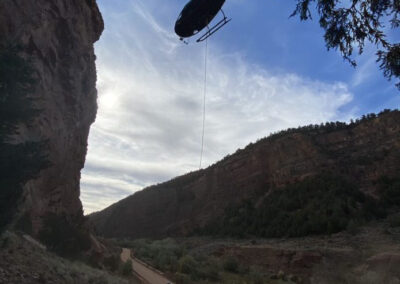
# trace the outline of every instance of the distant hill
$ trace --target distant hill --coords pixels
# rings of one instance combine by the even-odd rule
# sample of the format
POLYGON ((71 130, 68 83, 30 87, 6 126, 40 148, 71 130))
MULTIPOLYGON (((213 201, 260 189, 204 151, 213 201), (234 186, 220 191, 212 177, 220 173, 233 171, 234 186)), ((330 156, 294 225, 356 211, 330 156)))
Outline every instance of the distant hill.
POLYGON ((253 143, 205 169, 181 176, 164 183, 149 187, 126 198, 97 213, 93 213, 89 217, 100 235, 107 237, 147 237, 186 236, 192 234, 204 234, 238 236, 254 235, 263 237, 280 236, 301 236, 311 234, 333 233, 374 218, 380 218, 397 210, 400 203, 400 110, 384 110, 378 115, 370 114, 350 123, 333 122, 320 125, 313 125, 285 130, 253 143))

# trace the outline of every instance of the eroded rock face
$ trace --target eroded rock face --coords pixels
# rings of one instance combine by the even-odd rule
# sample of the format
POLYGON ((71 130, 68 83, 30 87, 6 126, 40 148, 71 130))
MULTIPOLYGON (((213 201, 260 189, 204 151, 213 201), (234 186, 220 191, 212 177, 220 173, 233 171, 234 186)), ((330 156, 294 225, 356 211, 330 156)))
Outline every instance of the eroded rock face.
POLYGON ((179 177, 165 183, 145 189, 119 202, 100 212, 91 215, 91 219, 101 235, 112 237, 152 237, 183 236, 223 215, 224 209, 228 204, 233 204, 250 197, 256 202, 274 188, 279 188, 288 184, 295 183, 326 170, 351 177, 359 186, 362 191, 373 196, 377 194, 375 183, 380 177, 400 177, 400 111, 386 112, 379 116, 347 127, 330 130, 328 126, 321 130, 312 129, 275 136, 252 144, 206 169, 179 177))
POLYGON ((98 40, 104 28, 103 21, 95 0, 1 0, 0 5, 0 41, 21 44, 23 51, 23 56, 32 60, 38 81, 38 85, 34 95, 37 100, 37 105, 42 111, 39 117, 34 121, 30 127, 21 126, 17 141, 47 139, 49 143, 49 159, 52 166, 41 172, 38 178, 27 183, 20 211, 26 212, 32 218, 34 235, 40 230, 43 217, 50 213, 61 214, 68 216, 82 216, 82 206, 79 198, 80 192, 79 184, 80 178, 80 170, 84 167, 89 129, 96 117, 97 103, 95 56, 93 44, 98 40))

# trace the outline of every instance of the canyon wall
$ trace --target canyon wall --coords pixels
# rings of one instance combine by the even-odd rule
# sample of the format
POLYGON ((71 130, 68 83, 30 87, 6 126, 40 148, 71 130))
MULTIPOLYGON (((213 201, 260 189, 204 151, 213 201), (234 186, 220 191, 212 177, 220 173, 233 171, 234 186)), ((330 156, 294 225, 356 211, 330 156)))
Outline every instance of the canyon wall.
POLYGON ((38 82, 34 96, 36 107, 41 110, 39 117, 29 125, 21 125, 15 142, 48 140, 48 148, 50 167, 42 171, 37 179, 29 181, 24 188, 23 199, 20 205, 20 214, 28 215, 32 223, 33 234, 37 234, 43 225, 43 218, 51 213, 64 215, 71 219, 83 216, 82 207, 79 197, 80 193, 80 171, 84 165, 87 148, 88 135, 90 126, 95 120, 97 108, 96 73, 94 48, 93 44, 98 40, 104 28, 103 21, 95 0, 1 0, 0 5, 0 44, 19 44, 22 48, 21 56, 32 61, 36 78, 38 82))
POLYGON ((373 116, 349 125, 335 123, 289 131, 266 138, 252 144, 204 170, 191 173, 143 190, 105 209, 89 216, 100 234, 109 237, 149 237, 184 236, 209 222, 222 216, 226 207, 249 198, 257 203, 272 189, 278 189, 326 171, 346 176, 352 179, 364 193, 374 196, 378 195, 376 181, 383 177, 400 177, 400 111, 386 111, 377 117, 373 116))

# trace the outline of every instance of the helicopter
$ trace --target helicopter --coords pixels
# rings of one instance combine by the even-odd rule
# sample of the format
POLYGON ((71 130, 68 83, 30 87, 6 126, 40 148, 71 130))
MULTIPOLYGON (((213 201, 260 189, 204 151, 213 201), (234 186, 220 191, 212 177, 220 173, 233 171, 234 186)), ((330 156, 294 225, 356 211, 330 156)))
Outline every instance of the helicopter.
POLYGON ((182 11, 179 15, 177 20, 175 24, 175 33, 179 36, 181 40, 185 42, 184 39, 193 36, 197 34, 206 27, 208 28, 208 31, 198 38, 196 42, 202 42, 208 38, 232 20, 228 19, 222 9, 225 0, 192 0, 186 4, 182 11), (224 18, 217 23, 213 27, 209 28, 208 26, 218 13, 220 10, 224 18))

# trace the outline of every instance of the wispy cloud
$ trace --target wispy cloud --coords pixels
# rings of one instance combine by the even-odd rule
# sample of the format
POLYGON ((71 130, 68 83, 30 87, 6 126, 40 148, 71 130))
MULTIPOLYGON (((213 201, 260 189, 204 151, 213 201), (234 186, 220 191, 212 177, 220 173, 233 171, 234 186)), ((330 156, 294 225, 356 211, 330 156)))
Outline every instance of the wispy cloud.
MULTIPOLYGON (((99 107, 97 120, 91 129, 87 162, 82 175, 82 199, 86 213, 98 210, 148 185, 166 180, 197 168, 199 160, 201 138, 204 64, 204 45, 184 45, 180 43, 170 29, 164 28, 163 20, 153 18, 152 1, 124 1, 119 10, 102 10, 106 25, 105 33, 96 47, 98 75, 99 107)), ((265 68, 249 62, 240 53, 226 54, 222 46, 213 43, 212 38, 209 44, 207 111, 205 138, 205 165, 212 163, 241 147, 272 132, 289 127, 332 120, 349 118, 352 113, 343 113, 341 109, 353 99, 346 84, 339 82, 323 82, 291 73, 273 73, 265 68)))

